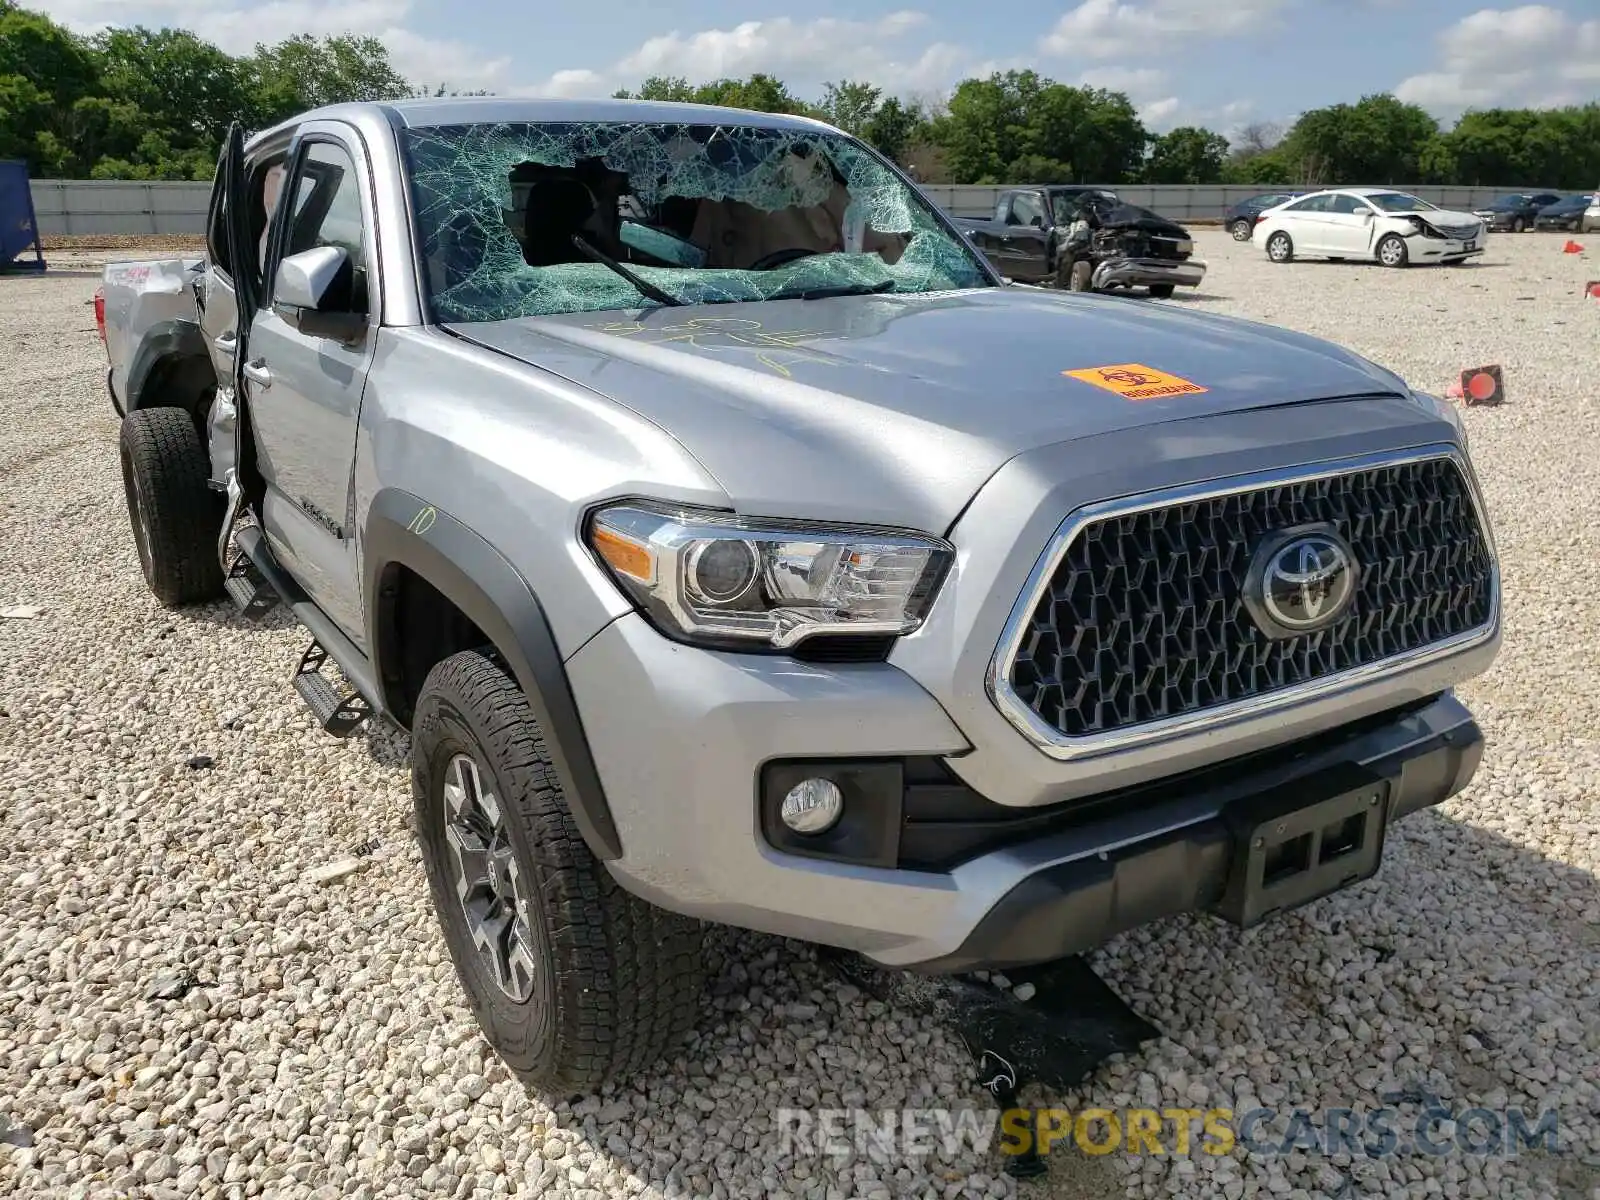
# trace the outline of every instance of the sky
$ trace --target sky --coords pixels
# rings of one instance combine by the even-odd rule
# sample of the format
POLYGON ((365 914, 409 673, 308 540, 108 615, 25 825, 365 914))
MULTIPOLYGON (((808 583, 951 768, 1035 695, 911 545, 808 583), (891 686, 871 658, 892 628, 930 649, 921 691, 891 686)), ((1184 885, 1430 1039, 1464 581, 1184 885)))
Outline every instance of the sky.
POLYGON ((512 95, 604 96, 656 74, 706 80, 763 71, 779 76, 802 98, 819 99, 825 81, 859 78, 906 98, 941 96, 963 77, 1028 67, 1058 81, 1124 90, 1154 131, 1195 123, 1230 134, 1256 122, 1288 123, 1301 111, 1385 91, 1421 105, 1448 125, 1467 107, 1560 105, 1600 99, 1600 0, 1485 8, 1472 0, 1044 0, 994 8, 971 0, 811 0, 803 10, 788 0, 608 0, 599 3, 499 0, 22 0, 81 32, 111 24, 186 27, 235 54, 297 33, 378 35, 400 72, 413 81, 512 95))

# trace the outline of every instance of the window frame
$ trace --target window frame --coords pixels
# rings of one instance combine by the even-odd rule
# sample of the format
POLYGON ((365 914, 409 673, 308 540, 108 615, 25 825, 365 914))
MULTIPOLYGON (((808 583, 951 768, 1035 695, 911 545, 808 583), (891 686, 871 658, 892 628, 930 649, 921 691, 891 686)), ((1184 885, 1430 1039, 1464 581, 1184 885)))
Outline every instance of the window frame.
POLYGON ((382 324, 382 291, 377 243, 377 221, 370 164, 356 132, 343 126, 320 121, 303 128, 289 145, 285 161, 288 167, 269 233, 268 253, 262 281, 263 307, 270 308, 278 268, 283 257, 290 224, 296 214, 294 201, 306 176, 305 165, 312 146, 331 145, 344 154, 352 167, 350 177, 356 181, 362 228, 362 261, 359 265, 365 274, 367 294, 367 319, 369 326, 382 324))

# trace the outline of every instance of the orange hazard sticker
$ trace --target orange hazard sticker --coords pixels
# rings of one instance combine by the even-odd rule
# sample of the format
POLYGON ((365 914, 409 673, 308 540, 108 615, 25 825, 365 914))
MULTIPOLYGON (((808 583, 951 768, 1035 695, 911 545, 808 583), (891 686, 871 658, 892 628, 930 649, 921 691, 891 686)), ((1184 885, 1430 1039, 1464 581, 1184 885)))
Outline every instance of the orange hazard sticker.
POLYGON ((1129 363, 1094 368, 1063 371, 1062 374, 1113 392, 1128 400, 1148 400, 1188 394, 1205 393, 1208 389, 1184 379, 1135 363, 1129 363))

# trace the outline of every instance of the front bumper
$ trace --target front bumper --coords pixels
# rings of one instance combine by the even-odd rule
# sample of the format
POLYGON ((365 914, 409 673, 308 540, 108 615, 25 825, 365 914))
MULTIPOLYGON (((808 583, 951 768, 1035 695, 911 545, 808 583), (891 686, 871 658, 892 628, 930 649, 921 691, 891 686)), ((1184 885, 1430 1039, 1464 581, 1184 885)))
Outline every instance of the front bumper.
POLYGON ((632 614, 616 621, 571 657, 568 672, 623 846, 623 856, 606 865, 626 888, 654 904, 699 918, 856 950, 885 965, 938 971, 1042 961, 1090 948, 1118 932, 1160 917, 1218 906, 1228 885, 1236 842, 1228 832, 1229 814, 1264 797, 1298 803, 1335 774, 1358 769, 1388 783, 1382 824, 1445 799, 1466 784, 1477 765, 1482 740, 1466 708, 1447 694, 1246 758, 1040 809, 993 805, 955 777, 938 786, 906 783, 906 813, 896 814, 890 852, 875 865, 784 852, 761 832, 762 769, 777 760, 960 760, 968 744, 938 703, 905 673, 886 663, 823 665, 694 649, 669 641, 632 614))
POLYGON ((1101 263, 1092 276, 1092 287, 1167 285, 1189 287, 1198 286, 1204 278, 1206 263, 1191 258, 1180 262, 1158 259, 1130 258, 1101 263))
POLYGON ((1435 262, 1456 262, 1482 255, 1486 248, 1486 234, 1475 239, 1465 240, 1445 238, 1435 238, 1416 235, 1407 239, 1412 263, 1435 262))

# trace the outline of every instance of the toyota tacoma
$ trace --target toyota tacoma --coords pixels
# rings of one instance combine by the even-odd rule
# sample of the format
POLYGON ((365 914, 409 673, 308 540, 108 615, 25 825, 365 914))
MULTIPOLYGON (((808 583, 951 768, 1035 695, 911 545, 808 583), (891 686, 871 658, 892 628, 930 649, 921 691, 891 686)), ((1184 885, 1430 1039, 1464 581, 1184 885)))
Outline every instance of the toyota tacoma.
POLYGON ((1452 689, 1487 668, 1501 637, 1498 560, 1458 415, 1350 351, 1288 330, 1129 300, 1010 286, 896 167, 857 140, 809 119, 685 105, 465 98, 323 108, 248 138, 235 127, 222 150, 203 257, 106 268, 103 312, 130 524, 146 583, 168 607, 230 598, 246 619, 285 608, 309 636, 292 683, 327 732, 345 736, 381 719, 410 732, 414 823, 442 932, 475 1016, 508 1065, 537 1086, 575 1091, 648 1067, 699 1013, 701 929, 720 922, 855 951, 884 966, 949 973, 1051 961, 1168 915, 1201 910, 1244 926, 1372 876, 1393 822, 1456 793, 1476 771, 1483 738, 1452 689))

